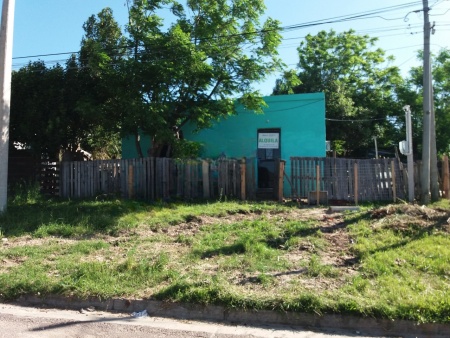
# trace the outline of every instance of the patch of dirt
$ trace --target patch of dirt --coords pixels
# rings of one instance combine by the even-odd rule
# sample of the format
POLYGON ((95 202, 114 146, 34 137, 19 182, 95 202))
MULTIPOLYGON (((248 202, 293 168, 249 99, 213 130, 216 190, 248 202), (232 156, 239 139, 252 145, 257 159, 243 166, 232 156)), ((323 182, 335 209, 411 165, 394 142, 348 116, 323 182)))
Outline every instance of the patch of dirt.
POLYGON ((424 206, 405 204, 401 205, 395 204, 373 210, 371 213, 371 218, 379 220, 373 223, 373 228, 382 227, 388 227, 397 231, 409 231, 414 227, 425 230, 434 228, 442 230, 446 232, 450 232, 450 214, 447 210, 434 209, 424 206))
POLYGON ((1 260, 2 266, 2 268, 6 268, 13 267, 19 265, 27 260, 26 259, 25 257, 20 257, 22 258, 8 259, 3 259, 1 260))
MULTIPOLYGON (((90 239, 103 240, 112 245, 105 253, 100 252, 87 256, 86 260, 102 262, 121 262, 125 260, 128 252, 127 242, 135 243, 136 238, 143 239, 139 244, 139 250, 145 255, 154 255, 159 252, 165 252, 171 256, 173 264, 177 266, 177 259, 190 251, 190 241, 203 227, 214 224, 228 224, 264 218, 276 222, 293 220, 315 222, 316 226, 315 231, 321 231, 320 239, 324 244, 324 250, 316 249, 313 244, 309 245, 306 241, 297 248, 286 249, 280 258, 287 260, 294 267, 289 271, 273 272, 269 274, 272 290, 280 290, 296 285, 302 288, 320 291, 336 289, 345 283, 347 278, 357 273, 358 261, 352 252, 353 239, 349 236, 342 213, 331 213, 325 208, 306 207, 300 208, 294 207, 281 212, 267 213, 235 213, 224 217, 200 216, 192 217, 184 222, 164 228, 151 229, 147 227, 139 227, 135 229, 121 231, 115 236, 100 234, 90 239), (330 266, 338 271, 337 276, 331 277, 318 276, 314 277, 309 276, 307 265, 313 255, 318 255, 321 264, 330 266), (152 236, 167 236, 167 240, 152 240, 152 236)), ((448 211, 407 204, 397 204, 374 209, 370 213, 373 228, 382 227, 389 227, 397 231, 410 231, 411 227, 428 230, 434 228, 448 232, 450 228, 450 215, 448 211)), ((41 239, 25 236, 11 239, 0 245, 0 249, 21 246, 43 246, 53 244, 75 244, 78 239, 48 238, 41 239)), ((234 286, 247 288, 253 290, 263 290, 267 286, 260 282, 259 273, 247 274, 237 269, 230 272, 229 280, 234 286)), ((195 267, 206 276, 217 275, 218 267, 216 259, 206 257, 195 267)), ((26 257, 18 259, 0 259, 0 273, 5 272, 23 262, 26 257)), ((194 268, 179 266, 180 270, 194 268)), ((50 255, 47 260, 54 260, 50 255)))

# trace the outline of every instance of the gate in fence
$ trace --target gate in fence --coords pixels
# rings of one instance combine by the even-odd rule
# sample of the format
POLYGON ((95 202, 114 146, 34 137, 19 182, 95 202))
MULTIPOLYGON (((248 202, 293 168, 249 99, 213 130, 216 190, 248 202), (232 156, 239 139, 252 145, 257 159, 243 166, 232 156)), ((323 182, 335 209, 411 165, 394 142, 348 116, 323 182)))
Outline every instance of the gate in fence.
POLYGON ((326 192, 329 200, 337 200, 357 202, 360 201, 371 201, 394 200, 398 198, 404 199, 406 195, 406 181, 405 177, 406 173, 401 163, 396 159, 355 159, 335 158, 327 157, 323 158, 309 157, 291 157, 291 170, 292 192, 299 198, 308 198, 310 193, 319 191, 326 192))

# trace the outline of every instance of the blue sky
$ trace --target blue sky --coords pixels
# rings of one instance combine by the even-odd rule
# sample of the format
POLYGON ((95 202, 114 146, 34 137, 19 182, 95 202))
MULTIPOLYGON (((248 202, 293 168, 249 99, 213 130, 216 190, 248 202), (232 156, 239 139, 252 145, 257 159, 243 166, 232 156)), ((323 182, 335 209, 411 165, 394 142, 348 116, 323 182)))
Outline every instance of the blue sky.
MULTIPOLYGON (((294 68, 298 58, 296 49, 306 34, 314 34, 321 30, 335 29, 338 33, 353 28, 356 32, 380 38, 377 45, 396 57, 395 65, 400 66, 405 74, 412 67, 420 64, 416 57, 417 51, 423 47, 423 12, 413 12, 422 8, 422 1, 402 0, 381 0, 375 1, 349 0, 344 1, 334 0, 266 0, 267 15, 282 22, 282 26, 295 25, 313 21, 360 13, 405 4, 412 5, 401 9, 384 12, 374 17, 340 23, 334 23, 292 30, 283 34, 285 39, 279 49, 280 55, 289 68, 294 68)), ((16 0, 13 58, 13 69, 18 69, 29 61, 40 59, 45 61, 49 66, 59 62, 63 64, 69 55, 55 55, 44 57, 30 58, 30 56, 78 51, 83 33, 82 25, 90 15, 98 13, 103 7, 111 7, 118 22, 124 27, 127 20, 127 9, 123 0, 16 0)), ((450 26, 450 0, 430 0, 428 4, 432 7, 430 21, 435 23, 436 32, 431 38, 431 50, 436 52, 443 48, 449 48, 450 26)), ((270 94, 278 75, 274 75, 256 86, 265 95, 270 94)))

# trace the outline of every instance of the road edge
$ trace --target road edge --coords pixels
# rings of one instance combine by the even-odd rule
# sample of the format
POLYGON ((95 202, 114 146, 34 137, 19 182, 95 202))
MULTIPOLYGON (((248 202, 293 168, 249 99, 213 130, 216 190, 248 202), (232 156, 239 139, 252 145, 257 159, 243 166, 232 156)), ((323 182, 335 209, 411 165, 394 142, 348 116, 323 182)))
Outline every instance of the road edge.
POLYGON ((310 330, 342 330, 363 335, 413 337, 434 337, 439 338, 450 337, 450 324, 420 324, 405 320, 394 320, 347 315, 331 314, 318 315, 314 314, 289 312, 281 312, 262 310, 258 311, 252 310, 232 309, 220 306, 179 303, 173 303, 161 301, 140 299, 141 300, 118 298, 102 300, 97 298, 80 299, 75 297, 67 297, 50 295, 43 297, 29 295, 23 296, 11 304, 25 306, 46 307, 64 309, 79 310, 83 308, 94 307, 99 311, 129 313, 141 311, 145 309, 150 316, 187 320, 193 320, 257 326, 264 325, 274 325, 293 326, 310 330))

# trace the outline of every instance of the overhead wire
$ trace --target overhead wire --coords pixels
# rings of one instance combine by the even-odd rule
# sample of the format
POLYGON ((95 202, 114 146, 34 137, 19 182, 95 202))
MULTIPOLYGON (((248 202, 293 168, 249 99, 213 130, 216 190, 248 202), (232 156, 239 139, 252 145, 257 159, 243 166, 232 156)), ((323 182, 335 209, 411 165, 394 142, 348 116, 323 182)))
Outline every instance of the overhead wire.
POLYGON ((325 118, 326 121, 339 122, 370 122, 380 120, 385 120, 388 118, 382 118, 364 119, 337 119, 325 118))
MULTIPOLYGON (((369 15, 374 11, 367 11, 369 12, 364 12, 353 14, 334 17, 310 22, 282 27, 279 30, 284 31, 293 30, 294 26, 303 27, 310 27, 317 23, 326 24, 322 21, 336 20, 340 20, 345 19, 345 21, 350 20, 355 17, 363 17, 369 15)), ((52 53, 48 54, 32 55, 16 57, 12 58, 15 59, 31 58, 42 57, 60 55, 75 54, 80 52, 78 51, 72 51, 70 52, 52 53)), ((206 38, 204 39, 218 38, 222 38, 238 36, 253 34, 258 34, 266 32, 271 30, 262 30, 264 29, 251 32, 225 35, 216 37, 206 38)), ((392 8, 415 5, 416 3, 420 3, 420 1, 413 2, 401 5, 391 6, 380 9, 381 13, 392 8)), ((129 48, 134 47, 134 45, 125 45, 117 48, 129 48)), ((278 29, 273 29, 274 30, 278 29)))
MULTIPOLYGON (((293 25, 281 27, 280 32, 294 31, 293 30, 331 23, 342 22, 366 18, 371 18, 370 15, 390 12, 391 11, 403 10, 410 7, 419 5, 422 1, 414 1, 398 5, 390 6, 374 10, 329 18, 293 25)), ((52 53, 45 54, 14 57, 14 60, 39 58, 51 56, 72 55, 80 54, 79 50, 70 52, 52 53)), ((358 33, 366 32, 371 33, 397 30, 412 29, 419 25, 409 25, 408 29, 401 26, 392 26, 375 28, 358 31, 358 33)), ((249 33, 243 33, 239 34, 233 34, 226 36, 211 37, 214 38, 233 37, 237 36, 248 35, 249 33)), ((132 48, 134 45, 127 45, 123 46, 118 46, 117 49, 123 49, 132 48)), ((290 48, 294 46, 281 43, 280 48, 290 48)), ((251 33, 252 34, 258 34, 266 32, 268 30, 260 30, 251 33)), ((57 63, 62 60, 50 60, 49 63, 57 63)), ((290 40, 294 40, 297 38, 283 38, 282 41, 290 40)), ((436 5, 442 1, 438 0, 434 5, 436 5)), ((145 53, 153 53, 153 51, 145 51, 145 53)), ((395 18, 391 20, 397 20, 400 18, 395 18)), ((161 48, 161 46, 154 45, 156 47, 161 48)), ((305 38, 303 37, 298 37, 298 39, 305 38)), ((16 69, 17 64, 13 65, 16 69)), ((144 54, 144 51, 139 52, 144 54)), ((412 34, 410 31, 408 34, 412 34)))

